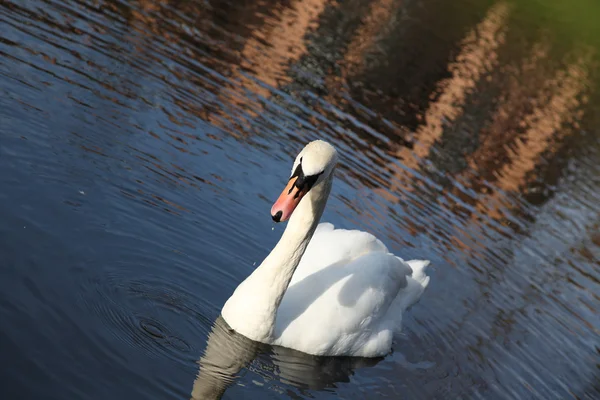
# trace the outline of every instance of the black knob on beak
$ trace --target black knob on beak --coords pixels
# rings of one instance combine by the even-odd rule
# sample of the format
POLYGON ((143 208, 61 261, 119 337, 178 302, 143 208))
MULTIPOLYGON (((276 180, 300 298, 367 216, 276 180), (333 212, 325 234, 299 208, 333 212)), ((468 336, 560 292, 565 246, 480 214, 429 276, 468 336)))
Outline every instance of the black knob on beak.
POLYGON ((281 211, 276 211, 278 212, 274 215, 272 215, 272 217, 273 221, 278 222, 280 222, 282 215, 282 211, 280 210, 281 211))

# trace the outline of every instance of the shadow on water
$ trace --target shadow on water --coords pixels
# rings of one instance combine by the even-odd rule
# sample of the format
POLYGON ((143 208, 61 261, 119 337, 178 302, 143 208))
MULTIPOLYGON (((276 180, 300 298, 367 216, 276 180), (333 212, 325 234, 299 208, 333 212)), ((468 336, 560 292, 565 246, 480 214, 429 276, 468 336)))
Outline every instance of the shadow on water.
POLYGON ((599 27, 600 7, 592 1, 420 0, 153 1, 7 0, 0 2, 0 319, 0 352, 5 356, 0 374, 2 398, 189 398, 194 379, 193 397, 204 391, 226 398, 487 398, 592 399, 599 395, 600 334, 600 154, 599 27), (340 227, 369 230, 402 258, 431 258, 431 282, 420 302, 408 314, 392 355, 365 368, 364 360, 316 358, 256 344, 230 332, 218 316, 226 299, 276 243, 282 228, 271 224, 268 211, 288 172, 291 160, 304 143, 317 137, 332 141, 341 153, 341 164, 324 219, 340 227))

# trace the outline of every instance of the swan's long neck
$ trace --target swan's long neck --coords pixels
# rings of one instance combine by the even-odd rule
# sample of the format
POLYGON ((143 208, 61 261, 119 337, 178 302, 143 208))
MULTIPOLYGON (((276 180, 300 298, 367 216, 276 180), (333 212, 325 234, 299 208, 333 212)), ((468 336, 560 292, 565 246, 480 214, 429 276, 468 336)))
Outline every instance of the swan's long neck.
POLYGON ((263 342, 268 340, 272 335, 275 324, 277 310, 295 271, 315 231, 325 207, 331 188, 332 174, 319 184, 314 186, 301 201, 292 215, 284 232, 278 243, 257 269, 245 280, 238 287, 223 307, 222 314, 224 318, 233 329, 251 339, 263 342))

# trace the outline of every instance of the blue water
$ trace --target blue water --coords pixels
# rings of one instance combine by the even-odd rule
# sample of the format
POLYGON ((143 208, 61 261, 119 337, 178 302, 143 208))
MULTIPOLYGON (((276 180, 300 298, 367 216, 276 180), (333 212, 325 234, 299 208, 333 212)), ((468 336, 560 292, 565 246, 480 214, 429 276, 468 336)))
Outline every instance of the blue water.
POLYGON ((198 397, 201 388, 225 399, 315 398, 366 399, 390 398, 591 399, 600 397, 600 217, 600 137, 597 36, 579 15, 533 2, 351 1, 78 1, 9 1, 0 2, 0 394, 2 399, 157 399, 198 397), (276 242, 285 226, 271 222, 269 211, 289 173, 294 157, 307 141, 318 138, 330 141, 341 153, 341 163, 323 221, 372 232, 402 258, 429 258, 431 282, 421 301, 410 310, 392 354, 381 360, 316 358, 255 344, 229 332, 218 318, 222 306, 238 284, 260 263, 276 242))

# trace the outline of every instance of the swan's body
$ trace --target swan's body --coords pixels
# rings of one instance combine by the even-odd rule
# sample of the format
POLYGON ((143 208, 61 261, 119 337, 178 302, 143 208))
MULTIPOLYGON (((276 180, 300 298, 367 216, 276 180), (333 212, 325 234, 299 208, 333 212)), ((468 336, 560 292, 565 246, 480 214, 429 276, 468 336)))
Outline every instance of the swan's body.
POLYGON ((297 159, 288 185, 272 209, 273 218, 278 221, 292 217, 280 241, 259 267, 239 285, 222 310, 223 317, 234 330, 256 341, 290 348, 315 355, 376 357, 386 355, 391 349, 393 333, 400 329, 403 312, 418 300, 430 280, 423 271, 429 262, 415 260, 406 262, 390 253, 382 242, 369 233, 353 230, 336 229, 330 224, 318 224, 330 192, 337 155, 333 147, 323 141, 315 141, 306 146, 297 159))
POLYGON ((390 352, 393 332, 400 329, 403 311, 419 298, 429 279, 423 273, 424 262, 415 262, 406 263, 389 252, 382 242, 369 233, 353 230, 334 229, 333 225, 322 222, 318 227, 294 274, 278 310, 272 344, 293 348, 310 354, 329 355, 378 356, 390 352))

